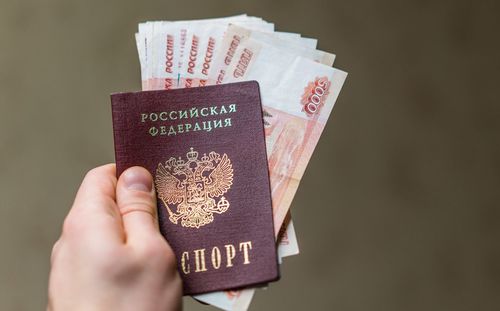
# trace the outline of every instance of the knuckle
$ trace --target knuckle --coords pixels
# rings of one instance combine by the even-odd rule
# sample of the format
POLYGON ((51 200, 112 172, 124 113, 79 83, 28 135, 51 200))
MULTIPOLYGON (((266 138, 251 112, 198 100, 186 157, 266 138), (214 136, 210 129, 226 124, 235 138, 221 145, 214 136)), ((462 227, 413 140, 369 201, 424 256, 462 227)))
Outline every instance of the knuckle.
POLYGON ((176 262, 175 257, 172 250, 168 245, 164 239, 160 235, 157 237, 151 238, 143 244, 139 251, 139 260, 148 262, 152 264, 157 267, 160 266, 176 266, 176 262))
POLYGON ((87 172, 84 179, 91 179, 97 176, 98 174, 99 176, 100 168, 101 167, 95 167, 97 168, 93 168, 87 171, 87 172))
POLYGON ((107 174, 112 172, 113 170, 114 172, 114 164, 108 164, 100 166, 91 169, 87 171, 86 176, 92 177, 95 176, 100 176, 103 174, 107 174))
POLYGON ((114 176, 114 165, 109 164, 107 165, 101 166, 90 169, 85 175, 84 180, 84 184, 85 182, 90 183, 95 183, 97 182, 98 184, 105 183, 105 184, 111 182, 113 184, 114 180, 109 178, 110 176, 114 176))
POLYGON ((96 264, 96 268, 104 274, 109 275, 118 275, 122 273, 125 269, 123 268, 128 265, 125 259, 127 254, 124 254, 123 249, 118 247, 112 247, 105 249, 101 249, 98 254, 95 255, 99 258, 96 264))
POLYGON ((138 254, 140 262, 141 261, 154 261, 159 258, 162 254, 161 249, 162 246, 153 239, 151 239, 144 241, 144 242, 138 250, 138 254))
POLYGON ((71 235, 75 232, 78 232, 80 227, 81 227, 81 221, 80 221, 75 217, 71 215, 68 215, 65 219, 63 223, 62 234, 65 235, 71 235))
POLYGON ((131 198, 127 200, 125 200, 120 202, 119 207, 120 213, 123 215, 135 211, 142 211, 152 215, 154 217, 155 215, 153 214, 154 210, 154 206, 152 200, 150 199, 131 198))

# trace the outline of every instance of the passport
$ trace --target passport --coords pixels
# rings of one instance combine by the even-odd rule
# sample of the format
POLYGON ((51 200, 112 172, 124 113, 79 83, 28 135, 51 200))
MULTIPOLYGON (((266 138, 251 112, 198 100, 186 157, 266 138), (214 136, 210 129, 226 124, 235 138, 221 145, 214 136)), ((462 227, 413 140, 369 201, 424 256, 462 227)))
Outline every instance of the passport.
POLYGON ((276 245, 274 235, 270 186, 259 84, 255 81, 182 89, 111 94, 114 139, 117 176, 129 167, 142 166, 149 170, 153 176, 157 196, 160 231, 171 246, 176 256, 178 270, 183 280, 184 295, 192 295, 215 291, 241 288, 276 281, 279 277, 276 245))

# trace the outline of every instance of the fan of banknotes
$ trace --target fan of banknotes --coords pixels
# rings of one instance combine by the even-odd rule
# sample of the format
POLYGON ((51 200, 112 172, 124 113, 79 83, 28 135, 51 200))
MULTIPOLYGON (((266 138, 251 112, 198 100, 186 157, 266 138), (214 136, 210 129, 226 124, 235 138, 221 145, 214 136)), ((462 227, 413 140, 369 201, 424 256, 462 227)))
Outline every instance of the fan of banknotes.
MULTIPOLYGON (((200 20, 178 21, 158 21, 141 23, 136 38, 141 67, 142 90, 153 90, 195 87, 250 80, 257 80, 260 86, 263 109, 273 206, 274 223, 280 261, 285 257, 299 254, 299 250, 294 227, 289 210, 293 197, 345 80, 348 73, 332 67, 336 55, 316 49, 317 40, 303 37, 299 34, 274 30, 274 25, 258 17, 240 15, 230 17, 200 20)), ((250 289, 210 293, 194 296, 198 300, 225 310, 246 310, 249 306, 256 289, 250 289)))

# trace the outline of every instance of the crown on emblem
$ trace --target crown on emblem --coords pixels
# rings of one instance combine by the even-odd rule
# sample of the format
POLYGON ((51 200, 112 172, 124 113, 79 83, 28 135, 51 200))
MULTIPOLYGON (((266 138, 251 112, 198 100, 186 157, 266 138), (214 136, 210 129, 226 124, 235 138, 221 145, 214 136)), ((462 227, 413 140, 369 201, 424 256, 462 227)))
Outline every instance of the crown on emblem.
POLYGON ((176 162, 176 166, 182 166, 185 162, 180 156, 176 162))
POLYGON ((198 156, 198 152, 193 150, 193 147, 191 147, 189 152, 186 153, 186 154, 188 161, 192 162, 193 161, 197 160, 198 156))

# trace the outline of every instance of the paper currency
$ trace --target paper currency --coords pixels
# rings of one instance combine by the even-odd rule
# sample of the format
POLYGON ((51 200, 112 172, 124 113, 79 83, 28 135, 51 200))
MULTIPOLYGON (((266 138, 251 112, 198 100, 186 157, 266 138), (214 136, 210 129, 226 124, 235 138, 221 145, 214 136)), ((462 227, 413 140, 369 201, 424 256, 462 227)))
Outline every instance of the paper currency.
MULTIPOLYGON (((159 21, 140 24, 136 39, 141 68, 142 90, 185 88, 249 80, 258 80, 261 89, 273 206, 273 212, 278 254, 281 262, 284 257, 298 254, 299 250, 294 225, 289 213, 289 209, 303 174, 330 114, 347 75, 345 72, 332 68, 336 55, 316 49, 317 39, 304 38, 300 34, 274 31, 274 24, 257 17, 252 17, 244 14, 230 17, 185 21, 159 21)), ((209 293, 194 298, 225 310, 247 310, 256 289, 248 289, 209 293)))
MULTIPOLYGON (((251 40, 240 45, 234 53, 233 61, 227 69, 228 74, 222 82, 233 82, 243 80, 258 80, 261 86, 269 164, 275 228, 275 232, 278 232, 287 214, 290 205, 306 166, 311 156, 346 77, 346 73, 318 63, 300 56, 289 55, 263 43, 251 40), (282 67, 288 63, 287 69, 282 71, 282 67), (270 72, 280 72, 276 75, 268 74, 270 72)), ((225 297, 221 294, 218 301, 224 301, 225 297)), ((242 292, 252 291, 247 289, 242 292)))
MULTIPOLYGON (((186 79, 194 79, 194 70, 201 73, 207 53, 212 54, 216 51, 219 39, 221 39, 225 29, 230 23, 252 29, 264 31, 274 31, 274 25, 257 18, 241 15, 232 17, 192 21, 167 22, 163 21, 143 23, 139 25, 139 31, 136 36, 136 40, 141 64, 141 75, 143 90, 164 89, 172 89, 186 86, 186 79), (210 42, 210 51, 208 48, 210 42)), ((193 84, 188 86, 198 86, 193 84)))
POLYGON ((346 73, 303 57, 300 53, 288 52, 279 46, 269 44, 263 41, 250 38, 241 42, 233 53, 233 58, 226 69, 227 73, 221 83, 249 80, 255 80, 259 81, 262 96, 266 134, 266 138, 273 202, 275 233, 279 232, 306 166, 318 141, 327 120, 346 77, 346 73))
MULTIPOLYGON (((215 81, 216 84, 223 83, 226 75, 227 69, 233 60, 235 52, 241 44, 248 43, 249 40, 275 47, 268 52, 276 52, 279 54, 269 55, 269 61, 278 60, 284 67, 289 61, 286 59, 281 59, 279 53, 284 50, 288 56, 302 56, 332 67, 335 58, 334 54, 316 50, 315 47, 311 47, 309 41, 303 42, 303 38, 285 38, 274 33, 268 33, 256 30, 248 29, 234 25, 230 25, 227 29, 221 45, 220 52, 216 58, 210 72, 211 79, 215 81)), ((279 75, 281 70, 272 72, 273 75, 279 75)), ((260 78, 266 78, 263 74, 260 78)))
POLYGON ((241 291, 233 291, 217 292, 200 295, 198 295, 194 298, 202 302, 210 304, 219 308, 223 310, 247 310, 255 293, 255 290, 243 290, 241 291))
POLYGON ((279 239, 278 248, 278 256, 281 265, 283 258, 299 254, 299 249, 295 229, 290 213, 288 213, 287 217, 284 222, 278 234, 278 241, 279 239))

